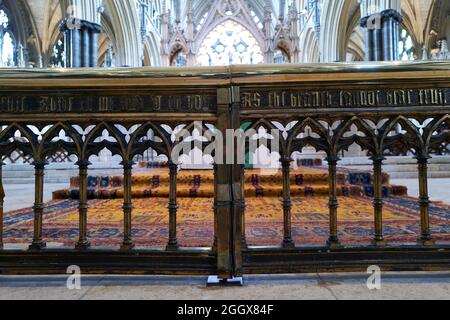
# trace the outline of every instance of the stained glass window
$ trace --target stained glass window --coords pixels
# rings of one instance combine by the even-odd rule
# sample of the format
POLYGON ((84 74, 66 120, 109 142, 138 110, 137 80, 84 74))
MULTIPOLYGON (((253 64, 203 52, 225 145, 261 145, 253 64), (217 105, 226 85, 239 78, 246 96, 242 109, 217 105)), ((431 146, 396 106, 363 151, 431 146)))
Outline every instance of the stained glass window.
POLYGON ((14 40, 8 28, 9 26, 9 18, 4 10, 0 10, 0 57, 1 61, 0 62, 0 66, 7 67, 11 67, 15 65, 14 60, 14 40))
POLYGON ((236 64, 258 64, 263 63, 264 60, 261 48, 254 36, 242 25, 232 20, 227 20, 227 21, 219 25, 209 33, 203 42, 200 48, 197 59, 199 65, 206 66, 216 66, 236 64))
POLYGON ((415 60, 414 51, 414 46, 412 38, 406 29, 402 29, 401 34, 400 32, 399 48, 400 60, 406 61, 411 60, 415 60))

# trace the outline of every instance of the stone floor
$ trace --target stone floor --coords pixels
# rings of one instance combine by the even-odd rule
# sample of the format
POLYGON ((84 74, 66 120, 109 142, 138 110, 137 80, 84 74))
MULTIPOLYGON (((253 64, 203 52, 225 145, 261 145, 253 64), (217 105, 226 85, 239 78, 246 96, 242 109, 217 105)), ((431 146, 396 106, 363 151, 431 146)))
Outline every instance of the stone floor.
MULTIPOLYGON (((429 185, 429 191, 430 197, 432 201, 440 201, 445 203, 450 204, 450 179, 444 178, 446 179, 429 179, 428 183, 429 185)), ((390 181, 393 184, 400 185, 404 185, 408 187, 409 196, 415 197, 419 197, 419 189, 418 180, 414 179, 394 179, 390 181)))
MULTIPOLYGON (((33 206, 34 198, 34 184, 7 184, 4 186, 6 195, 4 207, 5 212, 11 211, 33 206)), ((45 184, 44 191, 44 201, 46 202, 52 199, 52 192, 61 189, 67 188, 67 184, 45 184)))
POLYGON ((181 300, 354 300, 429 299, 450 300, 450 273, 387 273, 381 275, 381 290, 369 290, 366 284, 369 275, 360 273, 351 274, 317 274, 295 275, 260 276, 245 277, 245 286, 241 287, 219 288, 206 288, 206 277, 162 277, 132 276, 81 277, 81 290, 69 290, 66 285, 67 277, 0 277, 0 300, 13 299, 88 300, 133 299, 144 300, 160 299, 181 300))

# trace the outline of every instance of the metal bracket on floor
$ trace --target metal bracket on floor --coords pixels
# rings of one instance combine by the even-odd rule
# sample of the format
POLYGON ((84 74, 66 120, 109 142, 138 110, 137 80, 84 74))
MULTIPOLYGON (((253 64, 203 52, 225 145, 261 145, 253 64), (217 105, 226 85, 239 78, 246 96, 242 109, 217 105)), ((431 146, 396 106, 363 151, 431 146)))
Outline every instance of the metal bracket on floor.
POLYGON ((242 277, 237 277, 229 279, 222 279, 217 276, 209 276, 208 279, 207 283, 207 287, 241 287, 245 284, 242 277))

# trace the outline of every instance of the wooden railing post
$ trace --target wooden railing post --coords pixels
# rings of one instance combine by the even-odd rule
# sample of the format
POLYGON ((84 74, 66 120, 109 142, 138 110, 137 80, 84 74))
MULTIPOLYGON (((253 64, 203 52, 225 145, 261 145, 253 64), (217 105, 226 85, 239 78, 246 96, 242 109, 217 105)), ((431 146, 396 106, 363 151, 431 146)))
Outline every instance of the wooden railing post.
POLYGON ((337 212, 339 205, 337 197, 337 164, 340 159, 336 156, 328 156, 326 160, 327 160, 329 168, 329 205, 330 233, 329 238, 327 242, 328 246, 332 248, 340 247, 340 244, 338 236, 338 221, 337 212))
MULTIPOLYGON (((226 164, 226 158, 227 150, 225 147, 223 161, 217 165, 217 186, 216 195, 217 199, 216 203, 217 225, 217 274, 218 278, 225 281, 233 278, 234 274, 234 266, 232 253, 233 247, 232 231, 233 226, 232 211, 232 165, 226 164)), ((231 95, 229 87, 217 90, 217 128, 226 138, 226 132, 230 127, 231 121, 229 116, 231 107, 231 95)))
POLYGON ((134 244, 132 240, 132 211, 133 207, 132 200, 132 168, 135 162, 131 161, 123 161, 122 163, 124 171, 124 201, 123 205, 124 221, 124 236, 123 243, 121 247, 121 251, 128 251, 134 248, 134 244))
POLYGON ((169 202, 168 206, 169 212, 169 241, 166 250, 171 251, 175 251, 179 248, 178 244, 177 235, 177 212, 178 208, 177 197, 177 181, 178 165, 170 161, 169 166, 170 176, 169 180, 170 180, 169 202))
POLYGON ((87 226, 88 204, 88 168, 91 163, 89 161, 85 161, 81 160, 76 163, 79 167, 79 239, 75 249, 81 250, 85 250, 89 248, 90 244, 87 237, 87 226))
POLYGON ((214 220, 214 237, 212 249, 212 253, 216 254, 217 252, 217 244, 218 240, 217 236, 218 232, 218 223, 217 214, 218 202, 217 204, 218 198, 217 196, 218 192, 218 166, 215 162, 213 165, 214 175, 214 202, 213 206, 214 220))
POLYGON ((418 240, 419 244, 427 246, 435 245, 432 238, 430 228, 429 209, 430 203, 428 187, 428 161, 430 157, 426 155, 419 155, 417 158, 418 163, 419 181, 419 201, 421 217, 421 235, 418 240))
POLYGON ((241 165, 240 167, 241 175, 241 200, 242 220, 242 226, 241 247, 242 249, 246 249, 248 247, 246 237, 246 220, 245 213, 246 209, 245 190, 245 165, 241 165))
MULTIPOLYGON (((239 158, 245 158, 245 151, 238 148, 239 143, 234 143, 234 161, 231 167, 232 177, 231 183, 232 197, 232 207, 233 211, 231 212, 232 232, 231 238, 233 242, 232 247, 233 276, 240 277, 243 275, 242 264, 242 240, 244 232, 244 226, 243 228, 244 218, 245 196, 243 193, 243 171, 245 168, 245 163, 240 163, 239 158), (238 154, 242 151, 244 154, 238 154)), ((229 127, 235 132, 241 130, 241 116, 240 112, 241 108, 240 89, 239 87, 231 87, 231 110, 229 127)))
POLYGON ((384 240, 383 227, 383 196, 382 173, 382 165, 385 158, 382 156, 375 156, 371 158, 373 162, 374 180, 374 201, 373 199, 374 213, 375 227, 373 244, 376 246, 385 246, 386 244, 384 240))
POLYGON ((285 157, 281 159, 282 166, 283 182, 282 198, 283 210, 284 234, 284 238, 282 244, 283 248, 294 248, 295 244, 292 238, 292 225, 291 212, 292 206, 290 184, 290 172, 291 164, 293 160, 289 157, 285 157))
POLYGON ((31 250, 40 250, 46 247, 46 244, 43 240, 43 215, 45 206, 44 203, 44 183, 45 167, 48 163, 44 161, 34 161, 35 173, 35 201, 33 209, 34 211, 34 232, 33 241, 29 248, 31 250))
POLYGON ((2 175, 3 167, 4 163, 3 163, 0 158, 0 249, 4 249, 4 242, 3 238, 4 230, 4 204, 5 194, 3 184, 2 175))

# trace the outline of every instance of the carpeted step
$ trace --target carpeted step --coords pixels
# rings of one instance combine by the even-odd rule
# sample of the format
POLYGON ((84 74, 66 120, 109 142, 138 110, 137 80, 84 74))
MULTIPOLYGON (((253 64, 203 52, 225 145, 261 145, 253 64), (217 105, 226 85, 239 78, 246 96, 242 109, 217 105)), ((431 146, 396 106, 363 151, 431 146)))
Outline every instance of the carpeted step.
MULTIPOLYGON (((322 168, 304 168, 292 172, 290 179, 292 196, 323 196, 329 194, 328 177, 328 171, 322 168)), ((214 175, 212 170, 183 170, 177 174, 177 196, 191 198, 214 197, 214 175)), ((282 175, 281 171, 247 170, 245 174, 245 197, 282 197, 282 175)), ((137 198, 169 197, 169 175, 167 171, 159 169, 146 173, 134 175, 132 179, 132 197, 137 198)), ((371 173, 341 170, 338 174, 338 195, 347 196, 366 196, 373 197, 374 192, 371 173)), ((88 199, 116 199, 123 198, 123 177, 119 176, 105 177, 88 176, 88 199)), ((71 181, 71 185, 69 189, 53 192, 53 199, 79 199, 79 177, 73 177, 71 181)), ((386 183, 390 180, 388 175, 384 175, 383 195, 387 197, 391 195, 402 196, 407 195, 407 188, 402 186, 392 186, 386 183)))

